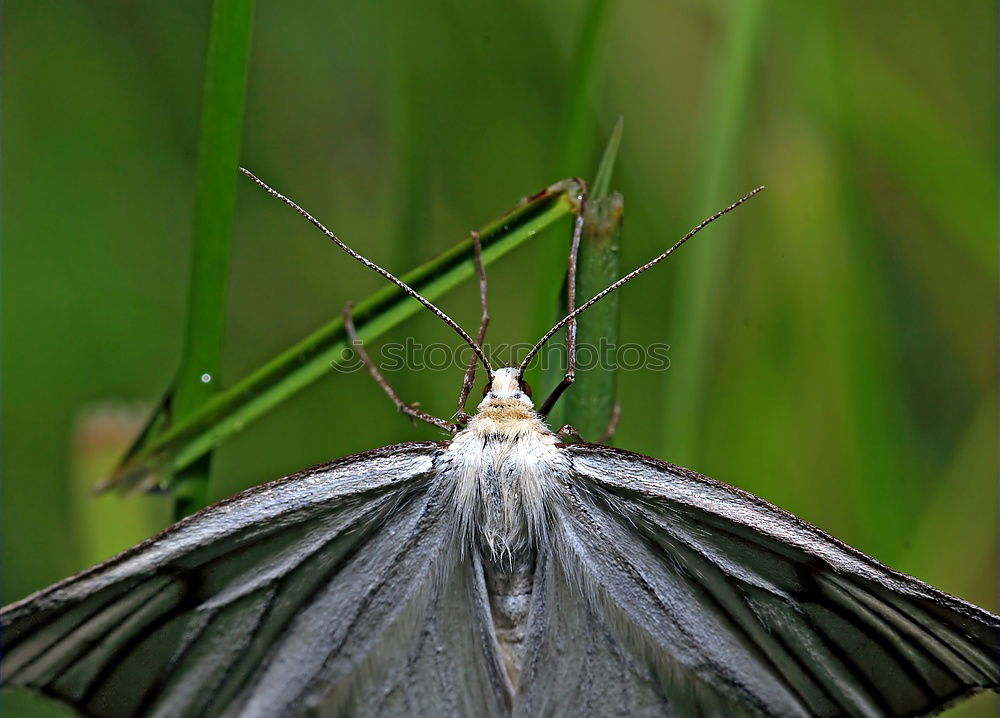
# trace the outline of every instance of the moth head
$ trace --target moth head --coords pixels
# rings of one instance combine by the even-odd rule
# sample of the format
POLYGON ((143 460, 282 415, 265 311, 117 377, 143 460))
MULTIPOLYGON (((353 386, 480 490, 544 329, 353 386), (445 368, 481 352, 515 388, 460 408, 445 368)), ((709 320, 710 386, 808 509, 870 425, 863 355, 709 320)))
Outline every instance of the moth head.
POLYGON ((491 381, 485 388, 483 405, 495 400, 517 400, 529 407, 535 406, 531 399, 531 387, 519 377, 519 370, 515 367, 504 367, 496 370, 491 381))

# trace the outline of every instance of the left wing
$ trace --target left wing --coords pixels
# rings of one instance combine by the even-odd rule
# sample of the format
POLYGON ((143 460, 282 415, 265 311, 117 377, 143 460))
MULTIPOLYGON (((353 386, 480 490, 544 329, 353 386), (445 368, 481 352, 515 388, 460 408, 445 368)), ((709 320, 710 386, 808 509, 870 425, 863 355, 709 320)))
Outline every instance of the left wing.
POLYGON ((3 647, 2 684, 25 686, 68 703, 82 714, 98 716, 263 716, 347 712, 362 704, 383 706, 382 715, 473 713, 488 716, 504 713, 508 697, 491 661, 489 635, 471 628, 483 623, 483 604, 468 600, 476 591, 473 569, 463 570, 432 463, 441 445, 430 442, 392 446, 350 457, 242 493, 206 509, 115 558, 9 606, 0 613, 3 647))

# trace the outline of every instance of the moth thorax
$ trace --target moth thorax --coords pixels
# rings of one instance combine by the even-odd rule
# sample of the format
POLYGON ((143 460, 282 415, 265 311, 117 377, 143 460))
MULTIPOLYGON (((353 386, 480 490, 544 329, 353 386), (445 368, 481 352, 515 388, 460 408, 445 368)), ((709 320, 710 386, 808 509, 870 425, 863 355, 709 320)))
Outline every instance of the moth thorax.
POLYGON ((459 521, 466 539, 474 542, 486 558, 509 565, 520 555, 535 548, 548 532, 550 499, 553 489, 565 474, 564 460, 555 447, 558 440, 533 411, 511 411, 497 401, 498 405, 481 409, 465 430, 458 433, 445 453, 442 469, 451 479, 459 521))

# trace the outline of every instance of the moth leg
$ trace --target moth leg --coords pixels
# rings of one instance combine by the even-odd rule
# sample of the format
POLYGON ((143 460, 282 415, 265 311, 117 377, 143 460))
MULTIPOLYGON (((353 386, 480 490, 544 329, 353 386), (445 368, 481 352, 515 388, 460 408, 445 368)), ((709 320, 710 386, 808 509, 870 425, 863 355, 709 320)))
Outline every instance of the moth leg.
MULTIPOLYGON (((571 313, 576 307, 575 303, 577 266, 578 253, 583 229, 585 211, 588 193, 587 184, 581 179, 577 179, 581 188, 577 198, 577 208, 567 268, 567 313, 571 313)), ((567 369, 563 378, 541 405, 539 412, 543 417, 547 416, 564 391, 575 381, 576 342, 576 318, 572 318, 566 326, 567 369)))
POLYGON ((613 437, 621 416, 621 408, 619 403, 615 402, 612 411, 612 415, 606 428, 596 443, 603 444, 607 444, 609 440, 613 437))
POLYGON ((352 304, 348 303, 344 309, 343 314, 345 329, 353 349, 368 369, 371 375, 395 404, 399 411, 413 418, 422 420, 453 434, 459 429, 454 424, 434 416, 417 408, 418 404, 408 404, 402 401, 396 392, 385 379, 363 348, 354 325, 352 315, 352 304))
POLYGON ((577 430, 567 423, 557 431, 557 434, 560 438, 583 442, 584 440, 577 430))
MULTIPOLYGON (((482 348, 490 318, 488 306, 488 284, 484 266, 482 260, 482 249, 478 231, 472 231, 471 235, 475 264, 479 280, 481 315, 480 325, 476 337, 476 343, 482 348)), ((478 358, 474 352, 465 374, 462 387, 458 401, 458 408, 456 414, 456 420, 462 424, 467 424, 471 418, 465 411, 465 404, 473 387, 478 358)))

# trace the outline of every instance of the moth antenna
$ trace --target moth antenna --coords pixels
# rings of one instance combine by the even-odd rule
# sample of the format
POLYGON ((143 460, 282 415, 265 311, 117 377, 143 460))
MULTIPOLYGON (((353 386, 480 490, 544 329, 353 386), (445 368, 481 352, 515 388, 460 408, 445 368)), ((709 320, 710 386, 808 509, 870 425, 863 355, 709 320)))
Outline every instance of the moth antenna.
POLYGON ((271 187, 247 169, 240 167, 240 171, 269 194, 285 203, 314 225, 339 247, 357 261, 384 277, 422 304, 455 331, 473 350, 486 369, 489 379, 493 379, 494 371, 482 347, 452 319, 443 311, 407 284, 385 269, 360 254, 344 243, 317 219, 292 200, 271 187))
POLYGON ((549 330, 542 337, 528 353, 520 365, 518 371, 518 380, 522 378, 529 363, 549 339, 561 328, 604 297, 622 286, 635 277, 658 264, 706 226, 733 210, 765 188, 761 185, 745 195, 730 205, 707 218, 693 228, 672 246, 661 254, 622 277, 576 308, 560 320, 549 330))

